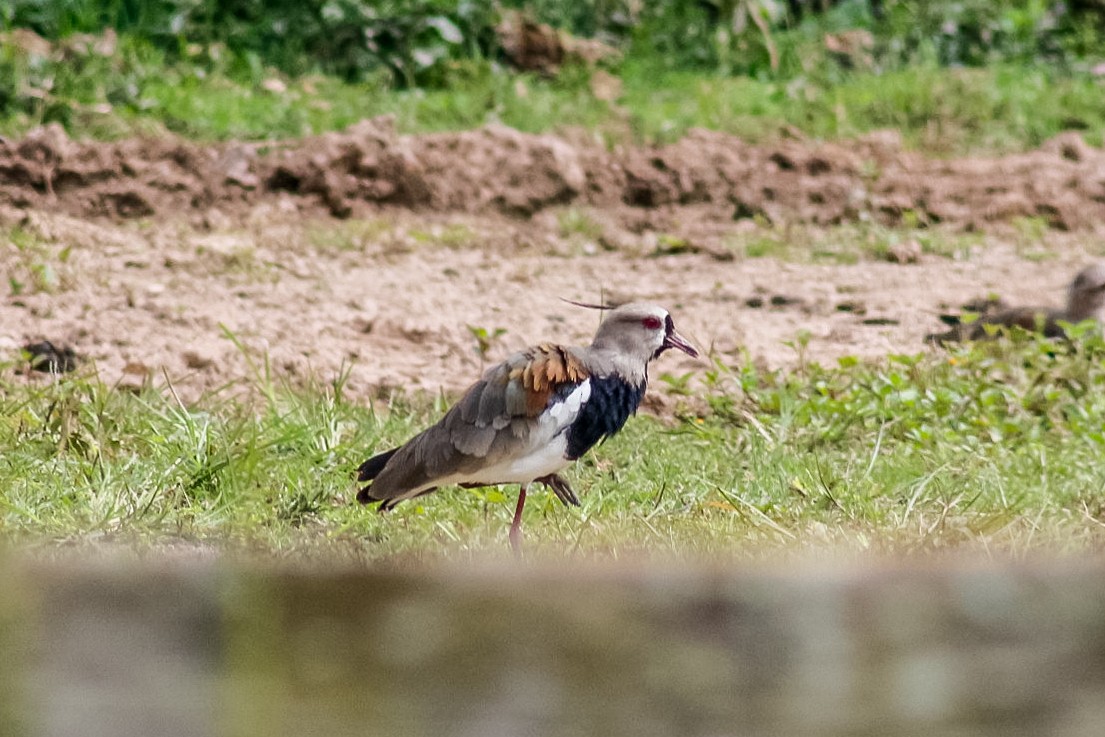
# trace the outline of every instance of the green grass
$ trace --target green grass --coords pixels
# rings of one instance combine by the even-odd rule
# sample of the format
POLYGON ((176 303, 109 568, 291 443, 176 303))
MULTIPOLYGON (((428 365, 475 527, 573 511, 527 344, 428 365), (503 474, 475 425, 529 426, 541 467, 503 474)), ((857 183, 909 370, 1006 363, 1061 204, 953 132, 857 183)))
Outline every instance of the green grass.
MULTIPOLYGON (((779 225, 757 221, 754 227, 726 235, 724 246, 744 259, 773 258, 786 262, 851 264, 867 260, 885 260, 893 247, 908 242, 916 242, 923 253, 958 260, 969 260, 973 253, 984 248, 986 240, 980 233, 966 233, 938 226, 920 227, 913 216, 906 214, 903 218, 905 227, 888 227, 875 222, 863 221, 826 227, 788 224, 779 225)), ((1042 252, 1044 240, 1041 236, 1032 241, 1033 247, 1042 252)))
POLYGON ((33 292, 55 293, 71 288, 75 278, 72 267, 69 263, 73 247, 46 242, 34 233, 19 226, 0 228, 0 235, 3 239, 0 243, 0 256, 6 256, 11 265, 7 272, 7 292, 14 297, 33 292))
MULTIPOLYGON (((600 557, 649 556, 752 558, 805 548, 902 553, 968 550, 1006 553, 1100 551, 1105 540, 1105 467, 1100 462, 1105 436, 1105 340, 1086 332, 1072 348, 1027 338, 976 346, 943 356, 895 356, 873 365, 846 358, 836 366, 805 365, 788 372, 767 372, 749 365, 717 366, 694 377, 660 377, 687 402, 674 419, 634 418, 623 432, 578 462, 568 474, 584 502, 581 509, 565 509, 549 494, 533 494, 525 522, 529 550, 536 555, 600 557)), ((504 554, 515 489, 445 490, 380 516, 353 503, 352 469, 369 454, 403 440, 444 411, 443 400, 397 398, 373 408, 344 398, 342 378, 297 391, 274 386, 260 363, 250 392, 235 399, 214 395, 186 407, 169 390, 117 391, 84 374, 42 383, 7 374, 0 395, 0 441, 6 449, 0 468, 2 535, 12 541, 117 541, 140 547, 186 543, 291 556, 339 555, 365 559, 399 559, 504 554)))
POLYGON ((920 66, 879 74, 858 72, 833 83, 805 77, 776 82, 740 77, 701 76, 685 72, 651 73, 647 67, 626 69, 626 105, 637 133, 648 139, 673 140, 693 126, 728 132, 754 141, 774 137, 786 126, 818 139, 852 138, 875 129, 898 129, 906 144, 932 153, 953 154, 974 150, 1007 151, 1034 147, 1065 129, 1083 130, 1091 141, 1100 142, 1105 123, 1105 105, 1101 104, 1101 84, 1088 76, 1060 75, 1043 67, 1000 65, 983 69, 954 69, 920 66))
POLYGON ((340 129, 366 117, 392 113, 401 132, 456 131, 499 122, 532 133, 576 127, 595 131, 609 142, 665 142, 677 139, 693 126, 719 130, 757 141, 776 139, 785 131, 822 139, 849 139, 875 129, 897 128, 907 145, 937 154, 1014 151, 1033 147, 1064 130, 1080 130, 1094 144, 1101 143, 1105 122, 1102 82, 1088 73, 1065 71, 1042 64, 1002 63, 985 68, 957 69, 922 64, 889 71, 843 71, 826 66, 783 78, 732 76, 703 71, 667 70, 662 59, 637 54, 619 66, 624 95, 612 104, 593 96, 587 70, 568 67, 554 80, 497 69, 485 61, 455 62, 439 88, 394 89, 384 76, 353 84, 320 74, 289 79, 257 65, 246 67, 203 47, 175 61, 141 41, 124 37, 110 58, 91 53, 35 59, 0 43, 0 134, 17 135, 46 122, 59 121, 75 135, 108 138, 167 130, 198 140, 290 138, 340 129))
POLYGON ((314 94, 299 90, 281 96, 238 86, 230 82, 176 85, 170 81, 153 83, 146 90, 157 116, 170 130, 203 139, 284 137, 340 129, 361 118, 393 113, 402 132, 423 132, 466 129, 497 122, 531 133, 575 127, 597 130, 612 141, 671 142, 695 126, 730 133, 752 141, 775 140, 785 128, 821 139, 852 138, 876 129, 897 128, 907 145, 947 156, 976 150, 1003 152, 1034 147, 1064 130, 1079 129, 1095 144, 1100 144, 1105 118, 1101 84, 1087 77, 1056 78, 1046 70, 1012 67, 981 70, 913 69, 883 75, 859 74, 840 84, 789 83, 688 73, 655 74, 651 69, 628 67, 624 73, 625 96, 615 107, 592 97, 582 75, 551 81, 525 76, 476 73, 444 90, 393 91, 381 86, 347 84, 325 79, 313 85, 314 94))

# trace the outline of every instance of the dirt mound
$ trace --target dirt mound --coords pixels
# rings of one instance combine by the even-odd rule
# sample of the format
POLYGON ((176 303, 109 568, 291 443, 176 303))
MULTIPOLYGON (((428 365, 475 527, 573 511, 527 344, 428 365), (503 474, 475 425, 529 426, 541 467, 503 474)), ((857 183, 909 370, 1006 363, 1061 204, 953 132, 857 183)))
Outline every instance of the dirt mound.
POLYGON ((132 140, 115 143, 80 143, 70 140, 60 125, 52 124, 32 132, 21 141, 0 141, 0 200, 15 206, 34 209, 58 209, 74 214, 124 219, 147 216, 186 208, 204 208, 226 192, 209 187, 212 168, 218 164, 219 149, 201 147, 174 140, 132 140))
POLYGON ((695 130, 674 145, 607 150, 599 146, 493 126, 474 131, 413 136, 398 135, 388 117, 361 122, 345 131, 281 144, 231 144, 204 146, 172 139, 94 143, 72 142, 57 125, 36 130, 20 141, 0 141, 0 202, 23 208, 54 209, 76 215, 123 219, 182 213, 203 217, 212 207, 228 214, 250 210, 260 199, 283 193, 298 210, 319 209, 341 218, 383 206, 455 212, 495 212, 524 218, 550 207, 578 202, 618 212, 623 222, 638 223, 692 205, 696 216, 724 222, 746 218, 826 224, 869 218, 893 224, 905 219, 975 228, 1017 217, 1041 217, 1057 228, 1078 229, 1105 221, 1105 151, 1088 146, 1077 134, 1065 134, 1036 151, 999 158, 932 160, 902 149, 895 134, 879 133, 844 145, 788 141, 768 146, 752 145, 725 134, 695 130))
POLYGON ((584 195, 588 177, 578 150, 556 137, 527 135, 505 127, 490 127, 478 131, 420 136, 397 136, 387 120, 366 121, 340 134, 327 134, 257 162, 266 187, 299 195, 317 195, 335 216, 346 216, 362 203, 390 204, 410 208, 426 207, 443 211, 478 211, 490 208, 510 214, 529 215, 547 206, 567 203, 584 195))

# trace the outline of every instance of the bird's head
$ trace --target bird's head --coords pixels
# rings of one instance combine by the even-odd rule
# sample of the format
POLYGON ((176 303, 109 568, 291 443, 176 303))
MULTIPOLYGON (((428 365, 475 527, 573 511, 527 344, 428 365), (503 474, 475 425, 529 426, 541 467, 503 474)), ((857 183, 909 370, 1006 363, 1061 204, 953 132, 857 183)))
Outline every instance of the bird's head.
POLYGON ((1105 318, 1105 262, 1097 262, 1082 269, 1075 277, 1068 288, 1068 311, 1070 319, 1075 321, 1094 317, 1100 319, 1105 318))
POLYGON ((673 321, 669 313, 661 307, 646 303, 629 303, 610 310, 595 336, 593 348, 611 351, 643 366, 667 350, 674 348, 696 358, 699 353, 675 330, 673 321))

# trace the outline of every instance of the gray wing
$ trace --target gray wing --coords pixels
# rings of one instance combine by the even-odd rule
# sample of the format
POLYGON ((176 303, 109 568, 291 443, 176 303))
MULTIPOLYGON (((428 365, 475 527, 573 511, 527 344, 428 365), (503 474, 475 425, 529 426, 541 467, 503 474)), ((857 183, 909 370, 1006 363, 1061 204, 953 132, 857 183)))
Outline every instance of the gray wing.
POLYGON ((540 414, 559 393, 576 386, 588 376, 576 351, 549 344, 543 344, 513 356, 486 372, 482 379, 468 389, 460 401, 438 422, 395 451, 365 493, 370 501, 408 498, 430 490, 446 480, 472 473, 505 457, 525 446, 540 414))

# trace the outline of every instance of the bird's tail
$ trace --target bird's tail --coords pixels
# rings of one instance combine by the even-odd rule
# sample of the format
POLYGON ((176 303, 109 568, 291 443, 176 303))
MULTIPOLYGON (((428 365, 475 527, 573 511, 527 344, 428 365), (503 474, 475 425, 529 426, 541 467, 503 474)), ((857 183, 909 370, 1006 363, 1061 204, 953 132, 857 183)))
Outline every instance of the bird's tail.
MULTIPOLYGON (((357 481, 362 482, 371 481, 377 477, 398 449, 398 447, 372 457, 361 464, 357 470, 357 481)), ((358 502, 365 504, 381 501, 371 495, 371 484, 358 491, 357 498, 358 502)))

